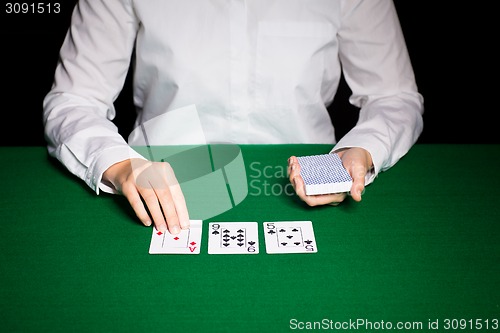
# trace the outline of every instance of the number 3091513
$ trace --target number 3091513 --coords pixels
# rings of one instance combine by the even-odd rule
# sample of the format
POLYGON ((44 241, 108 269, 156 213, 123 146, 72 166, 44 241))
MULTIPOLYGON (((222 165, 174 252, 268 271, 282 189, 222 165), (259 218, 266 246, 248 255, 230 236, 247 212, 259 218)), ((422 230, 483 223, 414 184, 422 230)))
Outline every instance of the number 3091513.
POLYGON ((44 2, 36 3, 29 3, 26 2, 22 3, 5 3, 5 13, 8 14, 57 14, 61 12, 61 7, 60 3, 42 3, 44 2))

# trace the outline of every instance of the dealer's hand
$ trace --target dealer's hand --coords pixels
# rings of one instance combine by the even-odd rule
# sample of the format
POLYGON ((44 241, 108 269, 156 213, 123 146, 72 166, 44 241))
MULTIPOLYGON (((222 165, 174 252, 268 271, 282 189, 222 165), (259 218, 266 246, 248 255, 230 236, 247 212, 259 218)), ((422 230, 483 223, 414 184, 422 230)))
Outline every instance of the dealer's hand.
POLYGON ((189 217, 184 197, 171 166, 165 162, 152 162, 141 159, 130 159, 115 164, 108 168, 103 175, 103 180, 110 183, 127 198, 140 221, 147 226, 152 225, 151 218, 152 218, 157 229, 163 232, 168 229, 170 233, 175 234, 179 233, 181 229, 185 229, 189 228, 189 217))
MULTIPOLYGON (((372 158, 368 151, 364 149, 355 147, 342 150, 337 153, 342 160, 344 166, 354 180, 350 192, 350 194, 355 201, 361 201, 361 197, 365 187, 365 176, 372 166, 372 158)), ((306 195, 304 182, 300 174, 300 167, 298 160, 295 156, 291 156, 288 161, 288 172, 290 181, 300 199, 302 200, 310 206, 324 205, 326 204, 337 205, 343 201, 347 195, 346 193, 339 193, 319 195, 306 195)))

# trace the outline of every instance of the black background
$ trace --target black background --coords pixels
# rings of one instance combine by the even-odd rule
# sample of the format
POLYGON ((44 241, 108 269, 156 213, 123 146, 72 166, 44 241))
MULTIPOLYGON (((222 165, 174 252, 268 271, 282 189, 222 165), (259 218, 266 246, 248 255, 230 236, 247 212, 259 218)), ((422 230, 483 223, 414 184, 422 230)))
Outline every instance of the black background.
MULTIPOLYGON (((495 116, 499 109, 497 101, 498 77, 497 72, 498 50, 495 46, 499 39, 496 33, 493 2, 479 2, 480 6, 463 6, 472 2, 421 0, 394 0, 396 5, 414 69, 419 89, 425 100, 424 131, 419 139, 419 143, 499 143, 495 116)), ((70 15, 77 0, 61 0, 61 12, 57 14, 7 14, 3 3, 0 18, 0 36, 1 40, 0 63, 2 67, 1 114, 0 144, 4 146, 45 145, 42 126, 42 100, 50 88, 59 50, 70 22, 70 15)), ((342 136, 356 122, 358 110, 348 104, 349 89, 343 83, 331 108, 338 137, 342 136)), ((134 112, 131 102, 130 76, 122 93, 116 102, 118 113, 116 120, 122 134, 126 135, 131 128, 134 112)))

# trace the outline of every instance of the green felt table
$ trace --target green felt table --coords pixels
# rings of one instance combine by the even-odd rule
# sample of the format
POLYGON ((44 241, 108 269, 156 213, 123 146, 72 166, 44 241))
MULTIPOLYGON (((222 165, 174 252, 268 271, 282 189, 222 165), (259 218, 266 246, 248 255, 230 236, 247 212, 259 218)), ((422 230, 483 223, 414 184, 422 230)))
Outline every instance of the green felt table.
POLYGON ((500 145, 427 145, 415 145, 391 170, 380 174, 373 184, 369 185, 360 203, 348 200, 339 206, 308 207, 292 194, 286 176, 286 161, 289 156, 327 153, 332 147, 327 145, 241 145, 249 184, 247 197, 236 207, 205 222, 200 255, 148 255, 152 229, 139 224, 123 196, 109 194, 97 195, 48 155, 43 147, 0 147, 0 177, 2 185, 0 208, 0 332, 286 332, 308 329, 353 330, 356 322, 358 331, 396 329, 398 324, 410 331, 428 331, 429 325, 439 325, 439 331, 458 330, 461 322, 468 331, 499 331, 500 307, 500 145), (265 252, 262 221, 308 220, 313 222, 318 250, 315 254, 270 255, 265 252), (207 253, 208 223, 212 221, 254 221, 259 223, 260 254, 255 255, 212 255, 207 253))

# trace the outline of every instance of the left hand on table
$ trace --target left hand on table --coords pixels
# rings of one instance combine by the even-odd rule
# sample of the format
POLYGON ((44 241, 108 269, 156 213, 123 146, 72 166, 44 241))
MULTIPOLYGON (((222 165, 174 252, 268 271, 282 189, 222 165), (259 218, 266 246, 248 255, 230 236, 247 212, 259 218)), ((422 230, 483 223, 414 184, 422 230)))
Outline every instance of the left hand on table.
MULTIPOLYGON (((372 160, 369 152, 362 148, 353 147, 345 149, 338 152, 337 153, 342 160, 344 166, 351 176, 353 181, 350 194, 355 201, 361 201, 361 196, 365 187, 365 176, 372 166, 372 160)), ((346 193, 338 193, 319 195, 306 195, 304 182, 300 174, 300 167, 298 160, 295 156, 291 156, 288 161, 288 169, 289 179, 299 198, 310 206, 324 205, 326 204, 337 205, 343 201, 347 195, 346 193)))

